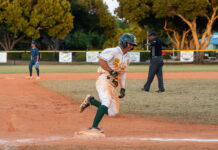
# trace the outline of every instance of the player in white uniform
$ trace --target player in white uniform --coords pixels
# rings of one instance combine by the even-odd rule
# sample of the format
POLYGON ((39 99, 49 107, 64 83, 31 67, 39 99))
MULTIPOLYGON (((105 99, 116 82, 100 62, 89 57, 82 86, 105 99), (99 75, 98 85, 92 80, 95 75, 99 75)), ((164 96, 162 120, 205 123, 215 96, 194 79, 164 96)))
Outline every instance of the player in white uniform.
POLYGON ((93 105, 97 107, 98 109, 92 126, 89 130, 95 130, 101 132, 103 132, 103 130, 99 129, 98 126, 104 115, 105 114, 109 115, 110 116, 114 116, 119 113, 119 98, 124 98, 125 94, 125 87, 126 73, 126 69, 129 64, 130 60, 130 56, 127 52, 133 50, 136 45, 137 47, 136 40, 136 39, 134 35, 127 33, 121 36, 119 43, 120 46, 115 48, 110 48, 106 49, 100 54, 99 59, 99 63, 100 67, 98 69, 99 76, 96 82, 96 88, 101 102, 100 102, 93 97, 94 96, 87 95, 85 99, 80 106, 80 112, 83 112, 88 106, 93 105), (116 89, 119 85, 120 87, 120 95, 118 98, 118 95, 116 89))

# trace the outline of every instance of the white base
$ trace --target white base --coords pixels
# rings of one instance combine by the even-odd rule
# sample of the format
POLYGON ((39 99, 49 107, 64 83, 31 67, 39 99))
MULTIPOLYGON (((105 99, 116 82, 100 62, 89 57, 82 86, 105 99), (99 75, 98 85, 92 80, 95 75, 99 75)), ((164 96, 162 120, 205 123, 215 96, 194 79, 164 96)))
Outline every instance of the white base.
POLYGON ((91 130, 87 130, 83 131, 75 132, 75 133, 74 137, 83 138, 105 138, 106 137, 104 133, 101 133, 97 131, 91 130))

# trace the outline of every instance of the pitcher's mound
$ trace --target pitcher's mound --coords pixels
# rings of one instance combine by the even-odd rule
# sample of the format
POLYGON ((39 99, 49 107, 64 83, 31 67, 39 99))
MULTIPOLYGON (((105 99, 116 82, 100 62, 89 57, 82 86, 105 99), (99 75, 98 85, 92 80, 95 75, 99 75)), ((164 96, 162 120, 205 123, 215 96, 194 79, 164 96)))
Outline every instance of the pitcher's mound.
POLYGON ((87 130, 83 131, 75 132, 75 135, 73 136, 80 138, 105 138, 105 134, 98 131, 90 130, 87 130))

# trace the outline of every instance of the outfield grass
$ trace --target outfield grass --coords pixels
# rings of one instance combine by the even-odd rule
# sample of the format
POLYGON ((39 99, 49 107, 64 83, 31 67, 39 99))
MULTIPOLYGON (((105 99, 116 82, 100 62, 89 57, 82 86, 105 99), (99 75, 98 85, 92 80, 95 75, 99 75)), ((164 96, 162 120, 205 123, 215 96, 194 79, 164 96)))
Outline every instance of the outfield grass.
MULTIPOLYGON (((43 73, 65 73, 84 72, 96 72, 98 67, 98 65, 40 65, 40 72, 43 73)), ((217 72, 218 70, 218 65, 165 65, 163 69, 166 72, 208 72, 213 71, 217 72)), ((19 65, 15 66, 11 65, 3 65, 1 66, 0 67, 0 73, 27 73, 28 71, 28 65, 19 65)), ((147 72, 149 67, 148 65, 130 65, 128 69, 127 68, 127 72, 147 72)), ((33 66, 33 71, 35 71, 34 67, 33 66)))
MULTIPOLYGON (((149 93, 141 91, 141 86, 142 88, 145 80, 127 80, 127 88, 126 97, 120 100, 121 106, 121 112, 125 113, 143 115, 153 117, 160 119, 169 120, 174 120, 180 122, 200 123, 209 124, 218 124, 218 91, 217 93, 218 85, 218 79, 169 79, 165 81, 166 93, 156 93, 155 90, 157 90, 157 81, 155 80, 153 84, 149 93)), ((84 80, 80 81, 41 81, 39 84, 45 87, 53 90, 65 96, 72 98, 73 100, 77 100, 81 101, 87 94, 91 94, 98 98, 97 93, 95 87, 95 80, 84 80)))

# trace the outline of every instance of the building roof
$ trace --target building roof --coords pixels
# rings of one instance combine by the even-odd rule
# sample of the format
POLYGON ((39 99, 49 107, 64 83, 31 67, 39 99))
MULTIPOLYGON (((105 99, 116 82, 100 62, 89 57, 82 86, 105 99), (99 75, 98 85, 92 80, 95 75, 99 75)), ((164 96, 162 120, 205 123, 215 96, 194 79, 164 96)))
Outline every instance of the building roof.
MULTIPOLYGON (((209 44, 218 45, 218 32, 216 32, 214 33, 213 34, 209 44)), ((205 40, 207 39, 206 37, 205 40)), ((200 40, 201 42, 201 39, 200 40)))
POLYGON ((215 32, 212 36, 211 41, 210 39, 210 44, 213 44, 218 45, 218 32, 215 32))

